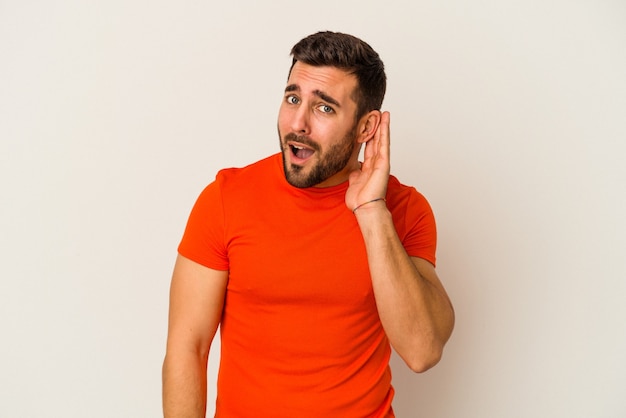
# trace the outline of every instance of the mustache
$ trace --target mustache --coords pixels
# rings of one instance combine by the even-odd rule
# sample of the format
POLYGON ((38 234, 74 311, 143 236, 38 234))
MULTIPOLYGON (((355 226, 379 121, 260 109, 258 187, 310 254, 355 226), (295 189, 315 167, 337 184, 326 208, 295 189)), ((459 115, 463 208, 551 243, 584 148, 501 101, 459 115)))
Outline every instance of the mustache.
POLYGON ((292 141, 300 143, 309 147, 316 151, 320 151, 320 147, 319 144, 314 141, 307 136, 301 135, 297 135, 294 133, 289 133, 284 136, 284 140, 285 142, 290 141, 292 141))

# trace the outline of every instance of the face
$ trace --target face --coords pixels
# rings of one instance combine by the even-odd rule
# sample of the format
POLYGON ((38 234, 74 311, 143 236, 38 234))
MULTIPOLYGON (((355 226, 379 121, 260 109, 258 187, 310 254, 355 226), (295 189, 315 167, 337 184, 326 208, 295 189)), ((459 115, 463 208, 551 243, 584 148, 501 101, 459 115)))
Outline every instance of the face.
POLYGON ((339 184, 347 180, 350 172, 358 167, 358 160, 356 106, 352 96, 358 82, 354 76, 334 67, 315 67, 297 61, 292 69, 279 112, 278 125, 280 142, 287 181, 295 187, 326 187, 339 184))

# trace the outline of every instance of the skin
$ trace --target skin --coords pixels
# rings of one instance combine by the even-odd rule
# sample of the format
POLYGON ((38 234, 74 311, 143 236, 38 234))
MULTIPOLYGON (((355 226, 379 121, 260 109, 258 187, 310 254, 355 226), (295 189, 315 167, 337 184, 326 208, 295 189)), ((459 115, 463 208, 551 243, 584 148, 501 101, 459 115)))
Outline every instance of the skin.
POLYGON ((279 112, 278 127, 286 176, 289 182, 296 187, 327 187, 339 184, 347 180, 349 173, 359 167, 358 159, 359 145, 371 131, 378 117, 376 113, 369 114, 355 122, 356 104, 350 97, 357 85, 356 77, 347 75, 344 71, 329 67, 315 67, 297 62, 292 69, 279 112), (314 152, 310 157, 303 159, 297 157, 292 151, 291 146, 307 149, 314 152), (315 175, 320 171, 325 174, 321 177, 315 175))
MULTIPOLYGON (((312 186, 327 187, 350 181, 344 203, 351 210, 362 203, 385 196, 389 173, 390 116, 388 112, 371 111, 355 121, 356 104, 352 98, 357 82, 355 77, 339 69, 330 67, 314 67, 297 62, 292 70, 279 112, 278 127, 286 174, 297 187, 306 187, 316 171, 324 171, 326 176, 312 186), (291 144, 313 151, 305 158, 299 158, 291 151, 291 144), (358 161, 359 149, 366 143, 363 164, 358 161), (347 163, 335 165, 336 154, 340 155, 347 163)), ((401 244, 384 200, 363 205, 354 213, 364 238, 375 297, 380 319, 391 344, 414 372, 423 372, 438 363, 454 325, 453 308, 432 264, 425 260, 408 256, 401 244)), ((206 368, 209 350, 221 318, 229 272, 209 269, 179 255, 176 262, 171 283, 168 340, 163 369, 163 408, 165 418, 204 417, 206 409, 206 368)))
MULTIPOLYGON (((354 212, 365 241, 370 271, 379 315, 383 326, 392 346, 414 372, 423 372, 437 364, 454 327, 454 310, 447 294, 432 264, 426 260, 408 255, 404 249, 395 230, 390 212, 383 201, 377 201, 363 206, 354 212)), ((361 168, 351 172, 349 176, 350 185, 346 193, 346 205, 351 208, 385 195, 390 169, 389 159, 390 143, 389 127, 390 117, 389 112, 384 112, 375 135, 367 144, 361 168)))

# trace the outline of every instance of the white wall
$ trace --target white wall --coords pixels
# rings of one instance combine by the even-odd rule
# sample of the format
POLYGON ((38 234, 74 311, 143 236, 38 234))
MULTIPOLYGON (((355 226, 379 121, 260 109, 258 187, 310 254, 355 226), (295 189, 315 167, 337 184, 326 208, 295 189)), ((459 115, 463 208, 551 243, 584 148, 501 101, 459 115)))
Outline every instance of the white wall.
MULTIPOLYGON (((321 28, 350 32, 370 42, 386 62, 390 81, 385 107, 392 112, 393 173, 424 192, 436 211, 440 235, 438 270, 456 306, 457 326, 441 364, 424 375, 413 375, 394 357, 397 414, 401 417, 617 417, 626 415, 626 306, 626 189, 626 4, 622 1, 363 1, 274 2, 120 1, 0 1, 0 417, 152 417, 160 415, 160 369, 164 350, 169 279, 178 241, 194 198, 220 167, 246 164, 277 150, 276 115, 289 62, 288 50, 298 39, 321 28)), ((212 374, 218 359, 211 357, 212 374)))

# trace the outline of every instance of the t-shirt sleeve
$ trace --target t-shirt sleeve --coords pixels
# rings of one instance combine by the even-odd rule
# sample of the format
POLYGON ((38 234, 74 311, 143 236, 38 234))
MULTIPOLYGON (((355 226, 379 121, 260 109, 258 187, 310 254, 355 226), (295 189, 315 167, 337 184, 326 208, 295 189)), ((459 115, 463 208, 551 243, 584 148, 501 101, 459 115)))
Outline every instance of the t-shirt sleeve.
POLYGON ((401 238, 408 255, 425 259, 435 265, 436 263, 436 257, 437 235, 435 219, 432 209, 426 198, 414 189, 412 189, 407 204, 406 213, 404 219, 404 236, 401 238))
POLYGON ((201 193, 192 209, 181 241, 178 248, 179 254, 209 268, 220 270, 228 270, 229 266, 226 246, 224 238, 224 215, 219 177, 215 181, 207 186, 201 193))

